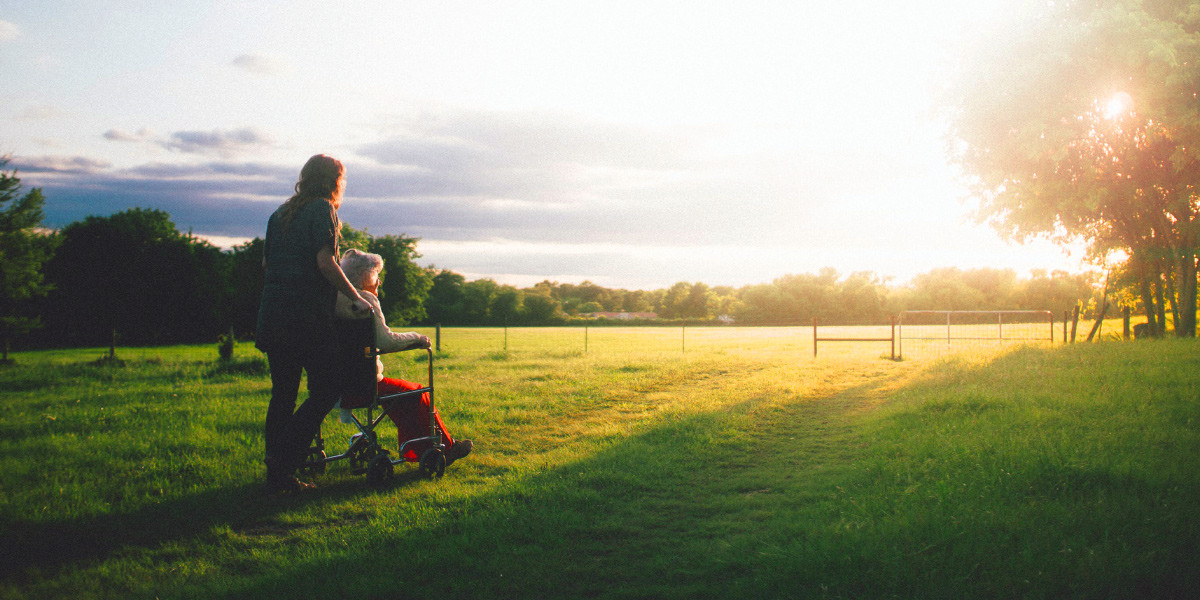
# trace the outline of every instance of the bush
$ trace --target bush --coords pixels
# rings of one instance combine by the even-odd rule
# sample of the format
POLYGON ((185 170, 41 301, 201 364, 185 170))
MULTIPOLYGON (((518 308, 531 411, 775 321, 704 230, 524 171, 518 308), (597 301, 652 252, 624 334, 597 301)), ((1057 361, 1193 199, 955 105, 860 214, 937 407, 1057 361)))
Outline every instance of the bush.
POLYGON ((267 360, 263 356, 258 356, 236 361, 229 359, 223 360, 209 371, 211 376, 226 375, 262 376, 270 373, 267 360))
POLYGON ((231 327, 230 333, 219 335, 217 345, 220 361, 228 361, 232 360, 236 343, 234 333, 231 327))

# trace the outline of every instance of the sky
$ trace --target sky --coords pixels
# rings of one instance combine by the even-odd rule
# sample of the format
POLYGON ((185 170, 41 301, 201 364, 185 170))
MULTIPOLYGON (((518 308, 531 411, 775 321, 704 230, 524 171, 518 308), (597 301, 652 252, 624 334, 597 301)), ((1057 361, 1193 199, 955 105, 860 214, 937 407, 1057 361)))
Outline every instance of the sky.
POLYGON ((950 0, 790 2, 358 1, 0 0, 0 148, 25 185, 43 188, 47 227, 136 207, 166 210, 179 228, 224 247, 264 234, 267 216, 290 195, 301 166, 312 154, 328 153, 347 164, 347 190, 340 218, 357 229, 420 238, 418 263, 523 287, 545 280, 631 289, 658 289, 683 281, 740 287, 831 267, 843 275, 866 270, 897 284, 936 268, 1009 268, 1026 277, 1032 269, 1079 271, 1081 257, 1045 242, 1009 244, 971 217, 974 203, 945 152, 944 130, 934 100, 964 42, 1014 24, 1006 0, 950 0))

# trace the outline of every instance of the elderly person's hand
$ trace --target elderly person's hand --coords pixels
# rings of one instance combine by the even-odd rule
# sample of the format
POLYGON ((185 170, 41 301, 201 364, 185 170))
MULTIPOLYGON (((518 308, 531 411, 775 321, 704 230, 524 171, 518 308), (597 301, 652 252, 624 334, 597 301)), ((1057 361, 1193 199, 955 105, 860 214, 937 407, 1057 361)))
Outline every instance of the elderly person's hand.
POLYGON ((432 347, 431 341, 429 337, 422 334, 419 339, 413 348, 420 349, 428 349, 432 347))
POLYGON ((351 303, 351 311, 357 314, 364 314, 370 312, 372 309, 371 305, 359 296, 357 294, 351 303))

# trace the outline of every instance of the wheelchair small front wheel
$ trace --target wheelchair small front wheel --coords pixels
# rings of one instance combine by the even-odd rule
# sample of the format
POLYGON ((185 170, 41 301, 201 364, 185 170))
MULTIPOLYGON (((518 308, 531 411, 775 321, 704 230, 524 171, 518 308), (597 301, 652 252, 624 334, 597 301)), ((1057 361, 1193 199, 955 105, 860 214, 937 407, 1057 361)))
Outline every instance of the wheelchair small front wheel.
POLYGON ((420 472, 428 478, 441 477, 444 473, 446 466, 446 458, 444 453, 438 448, 429 448, 422 453, 419 462, 419 466, 420 472))
POLYGON ((366 477, 369 484, 376 487, 384 485, 393 475, 393 466, 389 457, 385 454, 379 454, 372 459, 367 469, 366 477))

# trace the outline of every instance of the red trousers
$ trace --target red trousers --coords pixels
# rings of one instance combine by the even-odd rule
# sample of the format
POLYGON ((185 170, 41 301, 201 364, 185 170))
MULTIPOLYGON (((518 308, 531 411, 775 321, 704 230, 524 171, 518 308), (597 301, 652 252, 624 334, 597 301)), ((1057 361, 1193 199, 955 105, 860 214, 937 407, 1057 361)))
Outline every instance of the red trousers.
MULTIPOLYGON (((423 393, 419 399, 407 399, 394 402, 388 407, 387 414, 396 425, 398 433, 398 444, 403 445, 407 440, 431 436, 430 402, 429 393, 423 393)), ((399 379, 385 377, 378 382, 378 393, 380 397, 405 391, 420 389, 422 385, 399 379)), ((433 421, 441 432, 442 440, 447 450, 453 446, 454 441, 435 408, 432 415, 433 421)), ((409 445, 404 455, 405 461, 414 462, 419 460, 420 453, 432 445, 429 441, 409 445)))

